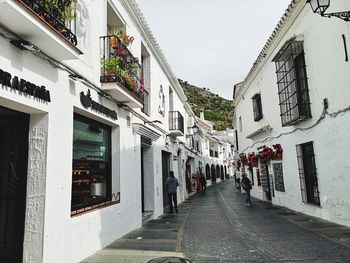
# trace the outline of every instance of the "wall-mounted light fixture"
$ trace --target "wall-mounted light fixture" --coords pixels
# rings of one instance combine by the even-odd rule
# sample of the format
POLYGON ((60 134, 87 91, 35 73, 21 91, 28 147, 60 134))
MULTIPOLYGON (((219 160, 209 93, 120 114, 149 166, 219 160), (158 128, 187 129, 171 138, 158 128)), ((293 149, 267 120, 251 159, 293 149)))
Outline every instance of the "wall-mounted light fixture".
POLYGON ((329 13, 325 13, 328 8, 329 8, 330 4, 330 0, 307 0, 307 3, 309 3, 311 7, 313 12, 318 14, 322 16, 323 17, 328 17, 328 18, 332 17, 336 17, 344 20, 345 21, 350 21, 350 11, 345 11, 329 13))
POLYGON ((192 128, 192 130, 194 134, 198 133, 199 129, 197 125, 195 124, 192 128))
POLYGON ((18 48, 22 50, 26 50, 34 52, 39 52, 40 50, 35 46, 31 43, 28 41, 19 39, 17 40, 11 40, 10 43, 18 48))

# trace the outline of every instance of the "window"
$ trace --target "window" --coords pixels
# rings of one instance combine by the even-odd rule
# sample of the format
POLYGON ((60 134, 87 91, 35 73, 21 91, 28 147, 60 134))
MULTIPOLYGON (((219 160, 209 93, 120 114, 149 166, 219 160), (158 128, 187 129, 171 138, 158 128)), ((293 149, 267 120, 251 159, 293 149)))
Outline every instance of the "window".
POLYGON ((313 147, 313 142, 310 142, 302 144, 296 146, 298 162, 299 174, 302 199, 303 202, 311 203, 316 205, 320 205, 320 202, 318 186, 316 169, 314 152, 313 147))
POLYGON ((73 143, 73 161, 72 184, 72 194, 71 207, 72 215, 78 213, 86 211, 106 204, 106 202, 111 201, 111 128, 107 126, 77 114, 74 114, 73 143))
POLYGON ((261 95, 259 94, 255 94, 252 98, 253 105, 254 121, 258 121, 263 118, 262 107, 261 99, 261 95))
POLYGON ((258 167, 256 170, 257 180, 258 186, 261 186, 261 182, 260 171, 258 167))
POLYGON ((239 130, 241 133, 243 129, 242 128, 242 117, 239 117, 239 130))
POLYGON ((150 114, 150 95, 151 75, 151 70, 150 61, 151 63, 150 55, 147 49, 144 45, 145 44, 141 43, 141 83, 143 84, 143 88, 144 92, 142 112, 149 116, 150 114))
POLYGON ((298 122, 311 117, 311 113, 309 97, 309 93, 307 79, 305 60, 304 56, 303 41, 297 41, 293 38, 285 43, 285 44, 275 57, 273 60, 276 66, 277 82, 278 86, 279 102, 281 115, 282 126, 287 126, 292 125, 298 122))

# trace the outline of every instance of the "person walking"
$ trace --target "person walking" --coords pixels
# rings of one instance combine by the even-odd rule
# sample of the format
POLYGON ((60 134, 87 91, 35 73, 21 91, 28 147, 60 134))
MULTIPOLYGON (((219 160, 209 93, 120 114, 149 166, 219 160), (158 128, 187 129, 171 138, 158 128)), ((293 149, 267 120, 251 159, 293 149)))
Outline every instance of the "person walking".
POLYGON ((245 205, 247 206, 251 206, 252 204, 250 196, 250 191, 252 188, 251 182, 247 176, 247 174, 246 173, 242 173, 242 177, 241 184, 243 189, 246 193, 245 205))
POLYGON ((204 192, 205 192, 207 183, 206 180, 206 179, 202 173, 200 178, 201 184, 201 191, 204 192))
POLYGON ((173 208, 175 208, 175 212, 178 213, 177 200, 177 188, 179 185, 177 178, 174 177, 174 173, 173 171, 169 171, 169 176, 166 181, 166 188, 168 196, 169 205, 170 211, 170 213, 173 213, 173 208))

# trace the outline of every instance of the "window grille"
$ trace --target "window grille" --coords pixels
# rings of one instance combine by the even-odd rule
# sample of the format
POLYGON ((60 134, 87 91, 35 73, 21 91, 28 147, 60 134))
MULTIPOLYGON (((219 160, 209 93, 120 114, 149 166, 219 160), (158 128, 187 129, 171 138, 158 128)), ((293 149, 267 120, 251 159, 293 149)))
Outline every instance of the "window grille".
POLYGON ((252 98, 253 105, 254 121, 258 121, 263 118, 262 107, 261 99, 261 95, 259 94, 255 94, 252 98))
POLYGON ((299 172, 300 184, 301 189, 302 201, 306 203, 311 203, 319 206, 320 204, 317 175, 316 169, 314 152, 313 147, 313 142, 310 142, 302 144, 296 146, 297 155, 299 172))
POLYGON ((292 125, 298 122, 311 117, 311 113, 309 95, 305 62, 303 45, 303 41, 296 41, 295 39, 291 39, 286 43, 278 53, 273 60, 275 62, 277 78, 279 101, 281 115, 282 126, 287 126, 292 125))

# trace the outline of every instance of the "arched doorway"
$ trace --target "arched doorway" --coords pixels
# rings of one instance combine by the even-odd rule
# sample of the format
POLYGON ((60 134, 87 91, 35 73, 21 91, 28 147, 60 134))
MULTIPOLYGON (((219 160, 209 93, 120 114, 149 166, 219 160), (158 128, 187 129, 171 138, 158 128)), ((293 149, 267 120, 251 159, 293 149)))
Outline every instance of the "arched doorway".
POLYGON ((224 166, 225 176, 226 179, 229 179, 229 174, 227 172, 227 168, 228 167, 224 166))
POLYGON ((214 164, 212 164, 211 167, 211 175, 212 183, 215 183, 216 181, 216 170, 214 164))
POLYGON ((210 180, 211 178, 210 172, 210 168, 209 164, 206 164, 205 168, 206 174, 206 180, 210 180))
POLYGON ((224 169, 222 165, 221 164, 220 170, 221 180, 224 180, 225 178, 224 169))
POLYGON ((220 178, 221 177, 220 172, 220 167, 218 164, 216 167, 216 178, 220 178))

